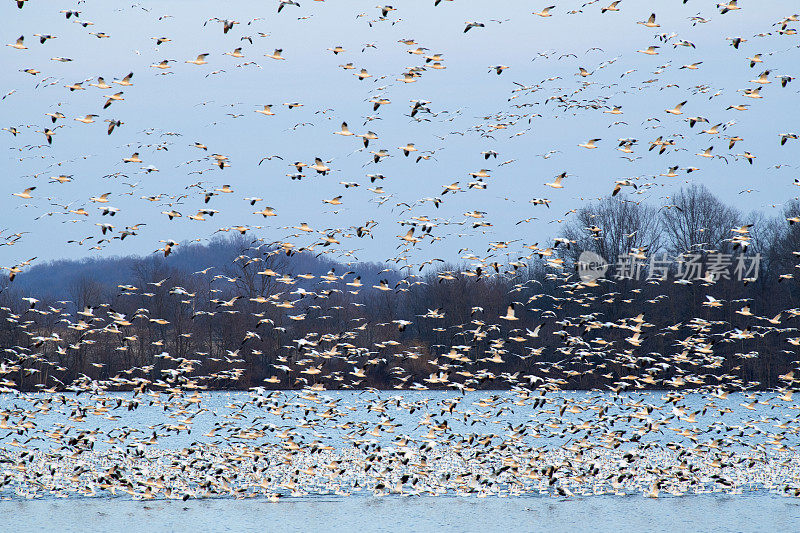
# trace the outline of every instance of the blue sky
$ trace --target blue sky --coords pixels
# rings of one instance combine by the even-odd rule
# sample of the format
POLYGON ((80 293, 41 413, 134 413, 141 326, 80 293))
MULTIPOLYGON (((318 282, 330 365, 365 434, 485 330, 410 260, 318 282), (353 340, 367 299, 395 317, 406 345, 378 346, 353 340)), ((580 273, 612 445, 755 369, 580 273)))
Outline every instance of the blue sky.
POLYGON ((347 228, 375 220, 374 239, 343 238, 333 250, 354 250, 357 259, 377 261, 393 258, 405 228, 398 223, 413 216, 437 217, 436 242, 426 239, 408 256, 417 261, 433 257, 457 260, 467 248, 484 257, 490 242, 516 240, 511 258, 523 253, 522 244, 545 243, 559 232, 568 212, 612 191, 615 179, 636 178, 640 192, 624 190, 629 197, 662 206, 683 183, 699 182, 744 211, 759 210, 771 215, 796 194, 798 140, 779 147, 779 133, 798 130, 800 80, 781 87, 776 75, 798 75, 798 36, 778 34, 775 24, 799 9, 793 1, 740 2, 741 10, 722 15, 712 2, 621 2, 619 12, 600 14, 600 2, 581 7, 582 2, 560 2, 547 19, 531 14, 546 6, 527 2, 399 2, 384 22, 374 2, 305 1, 276 13, 277 2, 165 2, 140 4, 27 2, 21 11, 10 1, 1 5, 4 44, 24 34, 26 51, 2 46, 0 92, 9 95, 0 102, 0 126, 20 129, 16 137, 2 130, 0 145, 5 160, 0 235, 28 231, 14 246, 0 246, 0 266, 28 259, 152 253, 163 240, 208 239, 217 229, 234 225, 265 226, 251 231, 254 237, 308 244, 320 239, 283 228, 306 222, 316 230, 347 228), (102 237, 97 222, 114 224, 113 236, 126 226, 145 223, 136 236, 92 250, 66 241, 102 237), (426 64, 422 56, 406 52, 419 46, 443 55, 444 70, 427 69, 413 84, 397 81, 408 68, 426 64), (392 155, 375 165, 358 138, 334 135, 344 120, 356 134, 372 130, 379 135, 368 150, 384 148, 392 155), (576 99, 622 106, 622 116, 602 113, 608 108, 560 110, 548 97, 567 94, 576 99), (109 83, 132 71, 134 86, 70 91, 63 86, 100 75, 109 83), (312 164, 316 156, 330 161, 331 173, 323 177, 309 170, 300 182, 288 179, 293 160, 312 164), (491 170, 488 189, 441 195, 444 186, 457 181, 464 188, 481 167, 491 170), (712 124, 733 122, 718 136, 700 134, 683 120, 691 116, 706 116, 712 124), (767 68, 772 72, 760 99, 745 98, 740 91, 767 68), (647 150, 648 140, 679 135, 676 150, 660 156, 647 150), (430 121, 416 122, 408 116, 412 99, 430 101, 430 121), (52 126, 47 112, 63 113, 51 148, 37 130, 52 126), (621 158, 616 139, 639 138, 633 162, 621 158), (397 148, 411 141, 434 158, 417 163, 397 148), (658 175, 674 165, 699 167, 700 171, 670 179, 658 175), (491 227, 474 229, 465 213, 482 210, 491 227), (235 190, 204 203, 202 192, 225 184, 235 190), (206 157, 214 152, 228 157, 231 166, 220 171, 206 157), (220 211, 202 223, 186 218, 204 207, 220 211), (87 28, 66 19, 60 9, 79 9, 87 28), (121 119, 125 124, 108 137, 104 119, 121 119), (124 98, 103 111, 105 96, 121 90, 124 98), (543 186, 565 170, 564 190, 543 186), (86 208, 90 216, 74 216, 55 204, 86 208), (368 99, 379 95, 392 101, 374 112, 368 99), (672 116, 663 111, 686 99, 683 116, 672 116), (694 155, 711 145, 722 158, 706 159, 694 155), (214 17, 239 21, 226 35, 214 17), (756 156, 753 166, 731 156, 747 150, 756 156), (209 53, 207 66, 185 64, 200 53, 209 53), (251 213, 271 205, 279 216, 266 218, 251 213), (655 11, 659 29, 638 25, 655 11), (113 218, 99 214, 102 204, 120 208, 113 218), (275 117, 253 112, 265 104, 274 104, 275 117), (593 151, 576 146, 591 138, 602 139, 593 151), (174 208, 185 216, 170 222, 161 212, 174 208), (165 72, 149 66, 165 59, 176 60, 165 72), (553 200, 550 209, 528 203, 533 197, 553 200), (36 185, 31 201, 11 195, 36 185), (90 113, 100 115, 92 125, 72 120, 90 113), (764 62, 751 69, 747 57, 761 52, 764 62), (109 204, 93 203, 88 199, 110 191, 109 204), (135 151, 141 155, 142 165, 121 162, 135 151), (438 209, 419 199, 440 196, 444 201, 438 209), (636 51, 660 44, 659 55, 649 56, 636 51), (744 138, 730 151, 723 135, 744 138), (466 21, 481 21, 486 25, 463 33, 466 21), (365 67, 373 77, 360 81, 352 74, 365 67), (382 173, 387 179, 371 185, 366 174, 382 173), (267 57, 275 48, 283 48, 284 62, 267 57), (321 201, 340 195, 344 204, 334 207, 321 201), (725 109, 741 102, 751 104, 746 112, 725 109), (58 36, 41 45, 34 32, 58 36), (501 64, 510 67, 499 76, 487 67, 501 64), (499 158, 485 161, 481 151, 496 150, 499 158), (732 37, 746 38, 737 51, 729 44, 732 37), (244 59, 223 55, 241 46, 244 59), (50 182, 57 175, 72 175, 69 183, 50 182), (515 92, 516 82, 539 90, 515 92), (691 41, 696 47, 672 46, 680 39, 691 41), (160 195, 164 201, 150 203, 140 197, 160 195), (585 78, 576 75, 580 66, 594 73, 585 78), (264 198, 252 208, 243 197, 264 198), (340 45, 347 51, 336 55, 326 49, 340 45), (413 38, 419 45, 405 46, 398 39, 413 38), (283 102, 300 102, 304 106, 290 110, 283 102), (693 25, 692 16, 702 16, 709 22, 693 25), (192 146, 195 141, 209 146, 207 153, 192 146), (32 67, 42 72, 34 76, 19 70, 32 67), (507 124, 485 137, 490 125, 507 124), (662 33, 673 37, 665 44, 655 37, 662 33), (698 70, 679 68, 702 60, 698 70), (104 32, 111 37, 99 39, 88 32, 104 32), (384 195, 366 190, 380 184, 384 195), (50 59, 57 56, 74 59, 63 63, 50 59), (338 67, 352 61, 356 71, 338 67), (258 164, 263 156, 283 156, 258 164), (157 36, 172 39, 156 46, 157 36), (345 189, 343 181, 362 185, 345 189))

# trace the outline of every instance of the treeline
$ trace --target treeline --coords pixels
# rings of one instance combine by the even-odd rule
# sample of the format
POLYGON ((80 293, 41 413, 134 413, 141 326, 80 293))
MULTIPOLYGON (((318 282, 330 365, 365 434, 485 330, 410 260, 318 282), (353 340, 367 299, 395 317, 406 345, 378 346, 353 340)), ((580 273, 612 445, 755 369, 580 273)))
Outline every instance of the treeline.
POLYGON ((506 264, 443 265, 414 276, 377 264, 341 264, 306 253, 290 253, 242 237, 183 247, 169 257, 131 258, 56 263, 31 269, 0 292, 0 346, 4 351, 0 375, 8 387, 22 389, 84 387, 87 382, 124 389, 182 386, 217 388, 300 387, 321 382, 325 387, 432 388, 502 388, 519 385, 571 388, 716 388, 735 389, 791 387, 800 337, 795 325, 800 311, 795 273, 800 240, 800 224, 790 223, 800 212, 798 204, 788 204, 780 217, 770 219, 726 206, 703 187, 690 187, 673 197, 669 206, 651 206, 619 195, 581 209, 551 246, 525 248, 526 255, 506 264), (610 262, 603 278, 582 280, 575 267, 582 251, 592 251, 610 262), (734 267, 743 257, 751 270, 739 276, 734 267), (727 275, 719 266, 731 260, 727 275))

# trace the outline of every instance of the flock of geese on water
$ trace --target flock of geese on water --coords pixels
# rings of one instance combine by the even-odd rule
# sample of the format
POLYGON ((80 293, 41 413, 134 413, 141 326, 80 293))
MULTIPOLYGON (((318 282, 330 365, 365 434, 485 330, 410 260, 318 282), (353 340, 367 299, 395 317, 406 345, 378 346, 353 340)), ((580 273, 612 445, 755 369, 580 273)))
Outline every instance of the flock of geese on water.
MULTIPOLYGON (((230 369, 200 376, 209 353, 180 358, 165 352, 155 356, 170 363, 154 376, 154 365, 137 366, 100 380, 85 375, 71 384, 55 380, 33 392, 19 392, 15 378, 54 364, 37 351, 51 345, 62 355, 93 342, 92 335, 123 334, 139 319, 168 327, 168 321, 143 313, 128 317, 106 304, 69 313, 67 301, 45 308, 36 297, 26 296, 22 314, 4 307, 6 320, 30 337, 30 346, 1 346, 0 384, 0 498, 125 495, 136 498, 280 497, 310 494, 470 494, 478 496, 628 494, 660 495, 765 490, 798 497, 797 406, 793 396, 795 372, 780 375, 781 389, 770 392, 725 392, 749 386, 739 375, 723 374, 702 394, 681 392, 721 366, 712 345, 686 343, 683 353, 659 358, 634 352, 649 325, 643 313, 610 326, 589 311, 580 321, 593 328, 614 327, 630 331, 627 348, 615 356, 634 371, 647 362, 654 368, 687 367, 694 370, 660 383, 653 373, 624 375, 619 381, 640 389, 662 386, 670 392, 562 392, 563 379, 492 372, 488 365, 502 361, 514 343, 538 339, 541 327, 512 330, 477 360, 465 355, 470 346, 448 346, 431 362, 438 369, 422 382, 412 381, 400 365, 393 368, 399 391, 327 391, 331 388, 358 388, 367 368, 398 341, 386 340, 363 350, 354 344, 362 325, 343 324, 339 335, 306 336, 293 342, 302 358, 280 355, 265 386, 286 385, 285 376, 295 372, 297 392, 256 388, 238 393, 207 392, 219 378, 236 379, 242 372, 239 349, 223 357, 230 369), (28 331, 30 314, 58 317, 52 331, 28 331), (353 366, 351 372, 325 375, 324 363, 335 357, 353 366), (77 347, 64 341, 58 327, 83 332, 77 347), (506 392, 476 390, 488 379, 507 382, 506 392)), ((518 162, 501 158, 504 144, 525 135, 539 116, 530 99, 552 90, 539 104, 570 120, 577 112, 603 112, 619 128, 626 126, 622 95, 587 98, 601 72, 621 59, 613 58, 592 69, 576 68, 577 86, 555 77, 531 84, 511 82, 507 107, 466 132, 483 143, 473 156, 493 169, 476 169, 413 203, 395 202, 392 212, 410 213, 397 237, 398 257, 409 274, 395 286, 384 280, 366 287, 356 273, 289 274, 266 268, 258 273, 288 286, 318 278, 321 286, 313 292, 300 288, 253 299, 256 304, 284 309, 291 321, 306 320, 298 302, 307 297, 324 309, 327 283, 345 283, 347 291, 401 291, 420 281, 413 272, 445 262, 437 257, 411 264, 409 257, 424 245, 445 239, 451 221, 423 213, 492 187, 492 173, 518 162)), ((144 192, 141 203, 158 205, 157 218, 121 226, 126 212, 111 203, 146 187, 119 171, 106 176, 127 189, 97 192, 79 202, 60 203, 58 190, 79 179, 48 167, 6 198, 5 205, 36 210, 46 201, 55 209, 36 218, 67 216, 77 221, 98 220, 94 234, 67 241, 97 251, 136 236, 144 226, 168 229, 175 223, 207 221, 218 214, 218 197, 238 194, 231 158, 198 141, 187 145, 177 132, 160 132, 160 139, 113 160, 144 177, 161 171, 148 161, 158 151, 187 149, 199 154, 193 173, 213 179, 187 185, 183 195, 144 192)), ((772 54, 792 54, 799 15, 789 13, 762 34, 726 38, 740 61, 755 69, 749 87, 726 94, 698 81, 688 97, 645 122, 676 130, 648 140, 594 136, 576 147, 590 152, 611 145, 633 163, 640 149, 677 158, 687 147, 690 132, 728 149, 700 148, 695 158, 753 165, 759 156, 744 147, 748 139, 733 117, 775 92, 793 90, 793 75, 773 71, 772 54), (699 94, 706 100, 736 97, 711 120, 703 115, 699 94), (781 51, 755 53, 755 42, 782 44, 781 51)), ((95 90, 97 107, 93 112, 71 117, 56 108, 37 117, 38 125, 9 125, 2 130, 24 144, 15 150, 44 154, 77 128, 105 121, 108 137, 125 131, 125 105, 140 78, 183 68, 213 68, 215 54, 203 52, 184 60, 163 59, 150 65, 152 71, 66 82, 48 74, 48 65, 29 65, 18 70, 36 79, 37 87, 63 90, 59 98, 95 90), (42 144, 29 142, 35 132, 42 144)), ((304 253, 335 253, 355 258, 345 243, 371 237, 383 222, 374 219, 351 227, 336 227, 335 217, 350 200, 350 189, 367 185, 378 208, 393 199, 389 178, 376 169, 361 182, 341 181, 342 194, 316 200, 319 209, 330 209, 331 227, 321 230, 299 220, 284 226, 292 235, 273 243, 256 237, 271 220, 295 216, 254 195, 241 198, 242 209, 265 225, 241 224, 216 230, 244 234, 287 257, 304 253)), ((352 84, 399 82, 379 89, 368 100, 363 128, 343 122, 331 135, 354 138, 369 167, 377 169, 388 157, 405 158, 419 165, 435 164, 437 151, 411 142, 391 149, 381 146, 380 113, 394 103, 388 92, 447 68, 446 56, 408 38, 399 42, 418 63, 391 79, 356 65, 350 51, 337 44, 319 52, 349 59, 339 67, 353 74, 352 84)), ((507 275, 537 256, 556 271, 564 266, 555 249, 571 243, 560 238, 547 245, 525 244, 528 255, 498 263, 513 241, 493 241, 487 258, 468 251, 471 269, 438 272, 440 283, 458 276, 507 275)), ((314 156, 302 161, 278 154, 255 157, 252 166, 287 165, 285 188, 301 180, 329 179, 337 170, 333 161, 314 156)), ((254 44, 267 33, 237 34, 257 27, 260 17, 247 21, 210 18, 232 44, 224 54, 236 60, 255 58, 254 44)), ((658 43, 635 51, 643 56, 659 56, 699 46, 662 26, 655 12, 638 22, 658 43)), ((566 12, 553 5, 534 12, 532 22, 568 15, 623 16, 630 2, 593 0, 566 12)), ((702 170, 669 163, 665 174, 614 180, 607 193, 634 197, 658 186, 658 179, 702 170)), ((511 304, 503 315, 491 317, 478 306, 469 311, 475 338, 514 323, 530 302, 511 304)), ((422 127, 464 115, 420 98, 409 101, 407 117, 422 127)), ((358 13, 375 33, 399 23, 403 8, 384 5, 372 13, 358 13)), ((58 34, 37 33, 16 38, 6 45, 17 55, 58 42, 58 34)), ((717 4, 715 17, 690 16, 692 26, 712 26, 718 17, 746 17, 747 7, 733 0, 717 4)), ((95 29, 84 8, 60 10, 67 24, 78 23, 101 44, 114 36, 95 29)), ((252 112, 265 121, 313 104, 291 101, 280 105, 259 103, 252 112)), ((0 261, 7 261, 14 246, 37 236, 31 231, 0 231, 0 261)), ((481 209, 467 210, 458 231, 488 231, 492 226, 481 209)), ((3 265, 8 287, 36 261, 35 257, 3 265)), ((504 20, 466 21, 460 38, 468 39, 504 20)), ((278 0, 276 25, 304 9, 294 0, 278 0)), ((566 170, 541 185, 556 194, 573 184, 566 170)), ((775 132, 776 150, 796 149, 797 133, 775 132)), ((392 321, 400 332, 415 320, 437 320, 443 311, 434 308, 425 315, 392 321)), ((481 76, 508 76, 514 65, 481 66, 481 76)), ((220 313, 235 312, 240 296, 212 301, 220 313)), ((275 62, 292 61, 292 55, 279 47, 260 55, 275 62)), ((576 294, 593 284, 554 274, 576 294)), ((528 356, 542 373, 568 368, 558 363, 536 363, 535 347, 528 356)), ((736 313, 779 326, 782 318, 757 317, 745 304, 736 313)), ((181 243, 165 237, 156 253, 167 257, 181 243)), ((548 211, 552 197, 528 199, 532 209, 548 211)), ((659 67, 644 87, 656 86, 671 63, 659 67)), ((749 226, 731 228, 740 244, 749 240, 749 226)), ((152 36, 156 50, 167 50, 173 39, 152 36)), ((576 341, 565 330, 571 319, 564 319, 565 357, 576 341)), ((265 334, 248 330, 241 351, 265 334)), ((560 61, 555 52, 540 52, 532 60, 560 61)), ((701 335, 709 323, 697 317, 690 326, 701 335)), ((121 292, 142 294, 149 289, 120 284, 121 292)), ((169 293, 191 300, 187 290, 173 285, 169 293)), ((39 1, 16 0, 21 14, 39 1)), ((703 60, 679 68, 703 73, 703 60)), ((451 0, 433 0, 433 9, 447 9, 451 0)), ((272 319, 261 318, 257 326, 274 327, 272 319)), ((55 56, 52 61, 68 64, 74 58, 55 56)), ((708 296, 707 308, 724 305, 708 296)), ((754 334, 738 330, 731 339, 754 334)), ((243 114, 225 113, 232 122, 243 114)), ((560 150, 539 155, 548 160, 560 150)), ((416 358, 412 352, 391 356, 416 358)), ((378 46, 367 42, 361 52, 378 46)))
POLYGON ((535 391, 520 386, 506 392, 415 394, 392 394, 370 389, 359 392, 330 393, 318 386, 295 392, 255 388, 247 393, 203 393, 175 385, 136 395, 106 391, 81 395, 56 393, 18 396, 5 403, 0 425, 6 436, 0 458, 2 498, 125 496, 140 499, 180 499, 218 497, 278 499, 285 496, 370 494, 507 496, 524 495, 578 496, 643 494, 648 497, 722 492, 732 494, 761 490, 798 497, 796 452, 787 444, 797 439, 796 406, 790 392, 729 395, 720 391, 707 398, 675 392, 620 395, 535 391))

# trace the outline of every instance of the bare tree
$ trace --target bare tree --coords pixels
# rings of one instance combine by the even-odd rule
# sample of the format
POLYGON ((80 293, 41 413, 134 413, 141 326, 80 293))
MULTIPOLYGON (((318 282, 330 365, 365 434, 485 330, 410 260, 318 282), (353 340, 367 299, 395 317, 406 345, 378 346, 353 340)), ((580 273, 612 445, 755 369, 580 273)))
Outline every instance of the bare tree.
POLYGON ((714 250, 725 252, 732 249, 731 238, 731 229, 741 224, 741 215, 738 210, 723 203, 703 185, 694 184, 689 187, 681 189, 672 199, 672 204, 663 208, 663 226, 668 242, 669 251, 677 256, 689 252, 695 253, 705 250, 714 250))
POLYGON ((646 204, 613 197, 608 197, 595 204, 590 204, 581 209, 574 220, 567 225, 562 236, 572 242, 566 255, 575 261, 582 251, 590 251, 598 254, 612 264, 616 263, 619 258, 627 256, 632 250, 640 249, 650 254, 660 251, 662 245, 661 238, 661 225, 657 210, 646 204))
POLYGON ((784 206, 782 218, 771 220, 767 227, 763 240, 770 240, 764 247, 765 257, 768 268, 773 269, 781 273, 790 273, 795 270, 794 265, 798 262, 794 252, 800 251, 800 203, 796 199, 789 202, 784 206))
POLYGON ((75 281, 70 288, 70 297, 78 309, 82 309, 88 307, 95 307, 106 301, 105 287, 99 282, 84 276, 75 281))

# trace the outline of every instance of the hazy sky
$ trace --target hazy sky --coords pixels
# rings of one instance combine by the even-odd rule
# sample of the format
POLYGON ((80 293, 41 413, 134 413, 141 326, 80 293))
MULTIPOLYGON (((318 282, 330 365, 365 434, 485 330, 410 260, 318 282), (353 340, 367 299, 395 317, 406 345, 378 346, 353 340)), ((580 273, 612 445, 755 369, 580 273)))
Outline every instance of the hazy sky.
POLYGON ((4 162, 0 244, 11 233, 28 232, 12 246, 0 246, 0 265, 8 266, 37 255, 40 260, 102 254, 148 254, 160 246, 159 239, 205 239, 222 227, 263 225, 252 235, 304 245, 319 241, 319 235, 290 236, 302 221, 319 230, 354 227, 375 220, 374 239, 338 236, 337 250, 355 250, 358 259, 380 261, 393 257, 406 229, 397 223, 413 216, 439 217, 432 234, 442 239, 419 243, 412 257, 457 259, 463 247, 485 255, 488 242, 519 240, 511 250, 556 236, 569 211, 612 191, 615 179, 638 178, 639 191, 624 189, 625 196, 662 205, 685 182, 703 183, 724 200, 744 209, 777 213, 776 207, 797 195, 799 140, 779 146, 779 133, 798 131, 800 79, 782 88, 777 75, 798 75, 798 35, 780 35, 778 22, 800 9, 795 1, 740 1, 741 10, 721 15, 714 2, 622 1, 619 12, 599 13, 608 2, 581 6, 582 2, 560 2, 549 18, 532 15, 546 3, 445 1, 435 8, 432 0, 399 2, 383 22, 374 2, 302 1, 277 13, 277 2, 164 2, 119 6, 112 2, 58 3, 30 0, 20 11, 12 1, 1 4, 4 44, 24 34, 26 50, 2 46, 0 88, 0 126, 18 128, 18 136, 0 131, 4 162), (426 63, 398 39, 412 38, 430 54, 440 53, 445 70, 428 69, 413 83, 398 81, 404 71, 426 63), (134 236, 89 250, 102 235, 97 223, 114 224, 113 236, 130 224, 147 223, 134 236), (489 188, 442 195, 443 187, 457 181, 464 188, 478 169, 490 169, 489 188), (602 113, 610 107, 565 109, 547 98, 561 95, 579 101, 622 106, 622 116, 602 113), (312 164, 316 156, 331 161, 327 177, 306 168, 302 181, 289 180, 294 160, 312 164), (114 88, 71 91, 64 86, 101 75, 114 88), (334 135, 344 120, 355 133, 377 132, 367 151, 359 138, 334 135), (740 90, 759 86, 750 82, 766 69, 771 70, 760 99, 746 98, 740 90), (657 136, 676 139, 675 149, 661 156, 646 149, 657 136), (46 112, 63 112, 51 147, 39 131, 53 126, 46 112), (618 138, 638 138, 632 162, 616 150, 618 138), (398 148, 411 142, 434 157, 415 163, 417 152, 406 159, 398 148), (420 122, 408 117, 414 99, 431 101, 420 122), (491 227, 473 229, 466 212, 483 211, 491 227), (658 176, 674 165, 701 169, 675 178, 658 176), (235 190, 204 203, 204 192, 225 184, 235 190), (220 211, 202 223, 186 218, 204 207, 220 211), (227 155, 230 165, 221 171, 207 157, 213 153, 227 155), (730 122, 721 135, 699 134, 701 128, 730 122), (392 155, 375 165, 368 151, 384 148, 392 155), (565 170, 564 190, 543 185, 565 170), (58 11, 77 8, 86 28, 58 11), (102 110, 107 96, 122 90, 124 99, 102 110), (375 112, 369 99, 379 95, 392 101, 375 112), (694 155, 712 145, 721 158, 707 159, 694 155), (710 121, 690 129, 685 117, 704 116, 710 121), (132 88, 110 83, 133 71, 132 88), (266 218, 251 213, 271 205, 279 216, 266 218), (228 34, 214 17, 239 21, 228 34), (210 53, 204 66, 184 63, 201 53, 210 53), (125 123, 108 136, 106 119, 119 119, 125 123), (659 29, 638 25, 655 11, 659 29), (275 117, 253 112, 265 104, 274 104, 275 117), (592 138, 602 139, 594 151, 576 146, 592 138), (114 218, 99 215, 103 205, 121 209, 114 218), (550 209, 528 203, 533 197, 553 200, 550 209), (746 151, 757 156, 753 165, 732 156, 746 151), (82 124, 73 118, 98 113, 95 124, 82 124), (686 99, 683 116, 664 112, 686 99), (11 195, 35 185, 30 201, 11 195), (109 204, 92 203, 88 198, 109 192, 109 204), (760 52, 764 62, 751 68, 746 58, 760 52), (166 71, 149 66, 164 59, 175 60, 166 71), (388 178, 371 185, 366 175, 377 172, 388 178), (184 217, 169 221, 161 211, 180 211, 184 217), (751 105, 746 113, 725 108, 744 102, 751 105), (744 138, 729 151, 725 135, 744 138), (374 77, 361 81, 354 75, 363 67, 374 77), (500 64, 510 67, 499 76, 487 67, 500 64), (343 203, 335 207, 321 201, 340 195, 343 203), (144 164, 122 162, 137 151, 144 164), (264 56, 282 47, 282 62, 264 56), (464 33, 466 20, 486 24, 464 33), (658 56, 636 52, 659 44, 658 56), (89 210, 89 217, 71 214, 63 208, 89 210), (57 36, 41 45, 33 33, 57 36), (484 161, 484 150, 497 150, 498 158, 484 161), (243 59, 223 54, 242 46, 243 59), (418 200, 441 196, 441 207, 418 200), (52 182, 59 174, 73 177, 69 183, 52 182), (736 50, 728 38, 747 38, 736 50), (264 198, 252 208, 243 197, 264 198), (585 78, 576 75, 580 66, 593 73, 585 78), (326 49, 341 45, 346 51, 337 55, 326 49), (35 76, 19 71, 28 67, 42 71, 35 76), (304 106, 289 110, 284 102, 300 102, 304 106), (697 71, 679 67, 702 61, 697 71), (197 141, 209 146, 207 152, 191 146, 197 141), (693 24, 692 16, 702 16, 709 22, 693 24), (340 182, 358 182, 360 187, 345 188, 340 182), (520 91, 515 82, 538 89, 520 91), (366 189, 382 185, 384 195, 366 189), (80 245, 66 241, 94 237, 80 245), (161 202, 141 199, 162 194, 161 202), (89 32, 103 32, 111 38, 98 38, 89 32), (352 61, 355 71, 338 67, 352 61), (683 39, 695 47, 673 45, 683 39), (156 46, 159 36, 172 39, 156 46))

